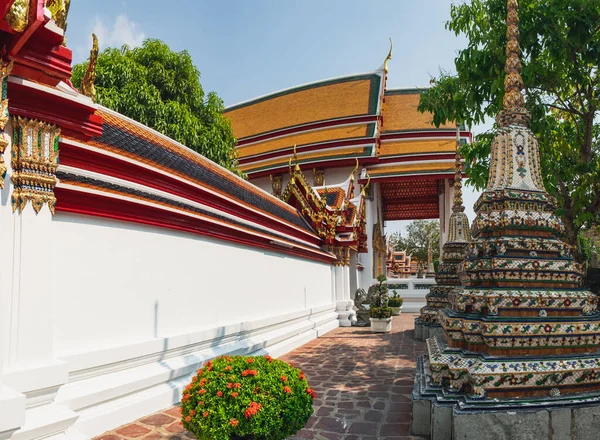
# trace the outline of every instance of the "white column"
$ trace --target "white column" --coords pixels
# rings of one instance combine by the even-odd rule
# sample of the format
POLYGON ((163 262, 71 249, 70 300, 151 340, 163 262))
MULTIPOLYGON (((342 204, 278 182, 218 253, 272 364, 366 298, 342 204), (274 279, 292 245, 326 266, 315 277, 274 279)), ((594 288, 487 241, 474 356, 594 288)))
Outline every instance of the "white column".
MULTIPOLYGON (((7 181, 2 192, 0 239, 0 264, 2 268, 0 277, 1 333, 2 364, 0 376, 0 432, 20 427, 14 438, 27 439, 31 436, 48 437, 61 434, 77 420, 78 414, 53 402, 59 389, 68 379, 68 364, 54 358, 53 335, 53 294, 50 281, 54 275, 53 246, 54 242, 52 215, 45 204, 37 215, 29 202, 22 211, 12 212, 10 198, 13 188, 7 181), (5 397, 14 404, 6 414, 2 408, 5 397)), ((13 174, 10 168, 10 148, 6 148, 5 159, 9 168, 7 175, 13 174)), ((82 294, 86 293, 83 285, 82 294)))
POLYGON ((358 272, 357 268, 358 258, 358 253, 351 250, 350 257, 350 265, 349 269, 350 283, 350 299, 354 300, 355 296, 355 293, 358 288, 358 272))
POLYGON ((342 327, 347 327, 351 326, 351 322, 349 318, 350 314, 348 310, 348 301, 346 293, 346 289, 348 282, 344 280, 345 276, 344 266, 339 264, 334 266, 336 297, 336 310, 338 314, 339 325, 342 327))
POLYGON ((444 179, 443 193, 439 195, 439 208, 440 230, 440 255, 442 250, 443 245, 447 242, 449 229, 449 221, 452 210, 452 206, 454 190, 448 179, 444 179))

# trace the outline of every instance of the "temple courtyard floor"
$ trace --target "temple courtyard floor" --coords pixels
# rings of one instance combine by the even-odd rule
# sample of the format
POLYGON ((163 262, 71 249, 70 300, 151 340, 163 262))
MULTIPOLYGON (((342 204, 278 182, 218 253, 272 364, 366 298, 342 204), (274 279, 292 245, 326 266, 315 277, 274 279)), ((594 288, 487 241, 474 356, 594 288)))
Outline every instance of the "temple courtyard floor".
MULTIPOLYGON (((372 334, 369 328, 350 327, 337 329, 296 349, 281 358, 304 370, 311 387, 318 393, 314 403, 314 413, 303 429, 291 439, 358 440, 392 439, 418 440, 422 438, 409 435, 411 416, 411 398, 415 369, 415 358, 425 350, 425 344, 414 340, 414 314, 403 314, 393 319, 393 331, 388 334, 372 334)), ((117 428, 100 436, 95 440, 153 439, 178 439, 195 438, 192 434, 184 430, 179 420, 179 408, 175 406, 117 428)))

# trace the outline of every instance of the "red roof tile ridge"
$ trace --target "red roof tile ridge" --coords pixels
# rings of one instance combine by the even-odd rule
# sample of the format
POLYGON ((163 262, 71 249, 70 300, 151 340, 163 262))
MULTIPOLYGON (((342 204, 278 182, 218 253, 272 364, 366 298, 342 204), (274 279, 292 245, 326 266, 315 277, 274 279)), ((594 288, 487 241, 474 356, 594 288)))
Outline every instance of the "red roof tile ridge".
POLYGON ((291 212, 298 213, 296 209, 264 190, 236 175, 232 172, 211 161, 197 152, 175 140, 165 135, 130 118, 104 106, 98 105, 98 113, 105 113, 116 119, 119 119, 134 126, 142 133, 148 136, 156 136, 175 149, 179 149, 183 152, 193 157, 200 164, 217 171, 224 177, 234 181, 240 185, 248 188, 262 196, 279 205, 291 212))

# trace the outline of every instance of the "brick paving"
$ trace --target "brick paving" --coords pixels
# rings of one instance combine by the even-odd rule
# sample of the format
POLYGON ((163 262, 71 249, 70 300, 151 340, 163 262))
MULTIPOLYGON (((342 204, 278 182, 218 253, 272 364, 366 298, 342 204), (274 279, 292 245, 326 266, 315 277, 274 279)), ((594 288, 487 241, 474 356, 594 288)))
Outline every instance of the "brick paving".
MULTIPOLYGON (((403 314, 393 319, 393 331, 388 334, 372 334, 368 328, 339 328, 288 353, 281 358, 304 370, 311 387, 318 393, 314 403, 314 413, 303 429, 291 439, 345 440, 422 440, 409 434, 411 415, 411 396, 415 370, 415 358, 425 350, 424 343, 414 341, 414 314, 403 314)), ((179 408, 175 406, 106 433, 95 440, 155 440, 159 439, 182 440, 195 437, 190 433, 185 431, 179 421, 179 408)))

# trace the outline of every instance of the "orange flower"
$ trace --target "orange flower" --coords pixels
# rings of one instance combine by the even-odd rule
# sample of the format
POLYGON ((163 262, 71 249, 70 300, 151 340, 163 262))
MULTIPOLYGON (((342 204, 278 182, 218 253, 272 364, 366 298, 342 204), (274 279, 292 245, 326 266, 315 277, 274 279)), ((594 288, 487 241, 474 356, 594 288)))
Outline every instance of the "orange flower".
POLYGON ((284 386, 283 389, 286 394, 290 394, 292 393, 292 389, 288 386, 284 386))
POLYGON ((289 363, 290 366, 293 367, 294 367, 294 364, 293 363, 289 363))
POLYGON ((286 382, 287 381, 287 377, 285 376, 281 376, 280 378, 282 382, 286 382))
POLYGON ((226 366, 225 369, 227 371, 231 371, 232 369, 232 367, 230 366, 226 366))
POLYGON ((189 415, 193 417, 194 415, 195 417, 196 412, 195 410, 191 410, 189 414, 189 415))
POLYGON ((258 374, 257 370, 253 370, 249 369, 247 370, 245 370, 242 372, 242 376, 246 377, 247 376, 256 376, 258 374))
POLYGON ((262 407, 262 405, 256 402, 251 402, 248 408, 246 409, 244 414, 247 419, 257 414, 258 412, 262 407))
POLYGON ((202 378, 199 383, 200 386, 204 386, 207 381, 206 378, 202 378))
POLYGON ((222 397, 223 396, 223 392, 219 390, 216 394, 218 397, 222 397))
POLYGON ((181 415, 183 412, 183 407, 179 407, 179 411, 181 415))
POLYGON ((299 375, 299 379, 302 380, 306 379, 305 378, 305 375, 301 372, 299 375))
POLYGON ((254 362, 254 359, 252 358, 247 358, 246 360, 247 364, 248 362, 249 364, 254 362))
POLYGON ((209 414, 208 411, 206 411, 203 413, 203 417, 208 417, 209 414))
POLYGON ((309 394, 313 399, 316 398, 316 394, 315 391, 310 388, 307 388, 306 390, 307 394, 309 394))
POLYGON ((232 392, 231 395, 232 398, 235 398, 240 394, 236 392, 232 392))
POLYGON ((272 363, 273 362, 273 358, 269 355, 265 355, 264 357, 268 360, 268 362, 272 363))
POLYGON ((187 416, 185 419, 185 421, 189 423, 192 419, 192 418, 191 416, 187 416))
POLYGON ((185 402, 186 402, 190 399, 190 395, 191 394, 187 393, 183 396, 182 400, 185 402))
POLYGON ((233 388, 233 382, 232 384, 231 382, 227 384, 227 388, 229 389, 233 388))
POLYGON ((203 401, 199 401, 198 404, 198 406, 202 405, 205 403, 203 401))
POLYGON ((238 389, 241 388, 241 384, 239 383, 234 383, 234 388, 238 389))
POLYGON ((239 424, 238 420, 237 420, 233 418, 230 421, 230 425, 234 427, 235 427, 239 424))
POLYGON ((199 394, 201 395, 206 393, 206 389, 200 389, 198 393, 199 394))

